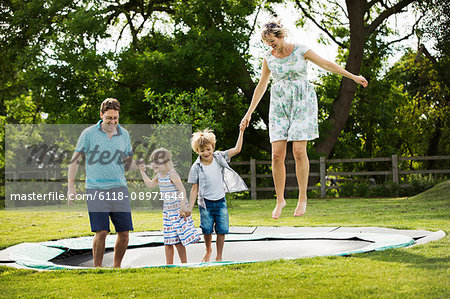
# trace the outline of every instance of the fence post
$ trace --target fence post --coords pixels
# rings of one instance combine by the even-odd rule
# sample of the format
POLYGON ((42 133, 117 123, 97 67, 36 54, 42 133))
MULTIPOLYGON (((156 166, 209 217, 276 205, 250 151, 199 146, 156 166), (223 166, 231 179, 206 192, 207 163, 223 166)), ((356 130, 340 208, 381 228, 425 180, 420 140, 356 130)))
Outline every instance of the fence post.
POLYGON ((55 181, 60 181, 62 178, 61 168, 60 167, 56 167, 58 168, 55 168, 55 181))
POLYGON ((321 198, 325 198, 326 196, 326 176, 325 178, 326 172, 326 167, 325 163, 326 159, 324 156, 321 156, 320 159, 320 178, 321 198))
POLYGON ((398 186, 399 182, 399 178, 398 163, 398 156, 396 155, 392 155, 392 167, 393 183, 397 184, 398 186))
POLYGON ((250 181, 251 195, 251 199, 257 199, 257 193, 256 174, 256 160, 254 159, 250 159, 250 181))

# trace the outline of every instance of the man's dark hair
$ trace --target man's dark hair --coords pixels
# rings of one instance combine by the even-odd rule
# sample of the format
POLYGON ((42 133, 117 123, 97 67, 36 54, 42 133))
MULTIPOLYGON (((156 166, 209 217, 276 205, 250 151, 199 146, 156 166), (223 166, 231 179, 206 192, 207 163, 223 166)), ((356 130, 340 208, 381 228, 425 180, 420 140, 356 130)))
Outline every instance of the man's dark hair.
POLYGON ((120 111, 120 103, 117 99, 111 98, 107 98, 102 102, 100 110, 102 114, 108 110, 115 110, 120 111))

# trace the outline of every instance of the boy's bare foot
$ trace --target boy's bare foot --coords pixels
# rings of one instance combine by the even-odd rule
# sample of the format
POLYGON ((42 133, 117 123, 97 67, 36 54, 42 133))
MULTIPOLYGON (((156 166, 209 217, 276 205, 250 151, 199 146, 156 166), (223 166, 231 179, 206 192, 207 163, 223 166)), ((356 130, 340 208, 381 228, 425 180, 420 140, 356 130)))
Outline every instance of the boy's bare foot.
POLYGON ((202 259, 202 262, 209 262, 210 260, 211 255, 212 251, 211 247, 210 249, 205 249, 205 253, 202 259))
POLYGON ((300 198, 296 208, 294 212, 294 217, 298 217, 304 215, 306 211, 307 202, 306 198, 305 200, 300 200, 300 198))
POLYGON ((286 201, 284 199, 280 202, 277 201, 277 204, 272 213, 272 218, 277 219, 280 217, 282 210, 286 205, 286 201))

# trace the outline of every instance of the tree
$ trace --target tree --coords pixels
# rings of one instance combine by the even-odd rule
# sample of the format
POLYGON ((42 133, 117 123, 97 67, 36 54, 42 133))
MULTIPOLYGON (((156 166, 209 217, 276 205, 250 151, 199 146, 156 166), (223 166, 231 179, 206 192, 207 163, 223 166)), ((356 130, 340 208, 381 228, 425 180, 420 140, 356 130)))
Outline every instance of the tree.
POLYGON ((146 35, 139 38, 128 48, 119 55, 118 72, 123 75, 118 82, 122 98, 141 98, 149 88, 155 96, 147 97, 146 106, 140 113, 152 113, 146 118, 152 122, 183 121, 192 117, 193 107, 200 103, 198 107, 207 111, 212 108, 216 117, 216 124, 220 119, 221 124, 211 128, 217 130, 218 139, 223 140, 223 146, 229 146, 233 144, 240 119, 245 112, 244 102, 251 96, 254 86, 251 66, 247 59, 248 55, 248 43, 253 29, 246 18, 253 13, 259 1, 232 1, 215 0, 211 1, 174 1, 169 14, 172 21, 173 31, 169 34, 161 32, 160 29, 152 27, 146 35), (168 117, 166 113, 158 113, 150 103, 158 106, 162 101, 166 107, 173 107, 174 115, 168 117), (210 101, 206 103, 198 90, 203 90, 202 94, 206 94, 210 101), (189 103, 187 94, 199 96, 189 103), (184 105, 181 111, 173 105, 184 105), (188 113, 183 115, 178 113, 188 113))
MULTIPOLYGON (((396 127, 400 133, 402 138, 402 153, 410 155, 427 155, 431 156, 447 154, 450 150, 450 136, 448 130, 450 119, 450 113, 449 100, 450 90, 436 69, 433 62, 424 57, 417 60, 417 52, 408 51, 399 62, 394 65, 388 73, 388 77, 392 83, 402 87, 402 91, 406 94, 407 103, 399 108, 396 127)), ((434 164, 430 161, 427 168, 435 168, 443 165, 434 164)))
MULTIPOLYGON (((244 103, 250 103, 255 85, 254 71, 249 63, 249 40, 255 29, 255 20, 248 19, 256 11, 270 8, 271 3, 284 1, 239 0, 235 1, 215 0, 208 1, 114 0, 101 1, 31 0, 24 3, 20 1, 5 1, 1 3, 0 24, 5 30, 0 33, 2 39, 0 63, 2 68, 0 95, 5 100, 29 96, 38 113, 44 112, 48 114, 47 122, 90 123, 97 119, 99 103, 106 97, 118 97, 123 104, 123 122, 136 123, 167 122, 167 115, 155 113, 153 101, 167 104, 165 108, 180 102, 189 107, 188 100, 192 95, 198 108, 208 110, 203 99, 208 98, 217 110, 212 117, 221 120, 217 127, 227 146, 233 144, 233 132, 245 109, 244 103), (115 51, 100 50, 101 43, 110 36, 110 29, 120 30, 117 44, 123 44, 115 51), (155 96, 144 102, 149 89, 155 96), (124 42, 128 31, 131 42, 124 42)), ((376 78, 376 53, 384 55, 390 44, 382 39, 390 33, 384 21, 415 1, 363 1, 329 2, 325 5, 297 0, 296 4, 304 14, 304 19, 310 18, 340 46, 340 55, 349 71, 356 73, 362 72, 376 78), (374 66, 367 67, 369 60, 374 66), (363 65, 363 55, 367 59, 363 65)), ((330 155, 343 129, 348 129, 347 124, 353 99, 369 99, 361 90, 355 95, 355 85, 351 80, 330 77, 326 84, 340 84, 339 88, 331 87, 333 100, 326 102, 328 117, 321 125, 321 138, 313 145, 319 154, 330 155)), ((267 92, 265 98, 258 107, 245 141, 252 148, 243 156, 257 153, 265 157, 270 150, 266 132, 254 125, 260 120, 267 123, 269 101, 267 92)), ((192 111, 182 109, 178 118, 168 117, 172 121, 182 121, 192 116, 192 111)))
MULTIPOLYGON (((234 132, 244 111, 244 97, 250 98, 255 85, 252 79, 253 73, 248 57, 249 40, 255 26, 247 19, 262 1, 254 0, 226 1, 222 0, 200 1, 162 1, 158 0, 138 1, 103 1, 29 0, 25 6, 18 1, 3 2, 0 23, 8 30, 2 33, 2 84, 7 88, 0 90, 2 99, 11 99, 25 94, 30 95, 39 112, 46 112, 48 123, 91 123, 97 119, 99 103, 106 97, 118 97, 123 105, 122 122, 143 123, 164 121, 157 114, 147 115, 154 108, 145 98, 145 91, 149 88, 156 93, 162 95, 169 93, 180 95, 186 92, 193 93, 203 87, 208 95, 218 94, 218 98, 224 98, 217 115, 222 121, 228 123, 220 133, 227 140, 230 132, 234 132), (109 35, 111 27, 120 30, 117 43, 122 40, 129 30, 132 41, 115 51, 100 51, 99 46, 109 35)), ((256 138, 260 134, 257 130, 251 137, 256 138)), ((165 97, 165 101, 175 98, 165 97)))
MULTIPOLYGON (((44 112, 48 114, 48 122, 78 122, 89 119, 84 115, 90 103, 85 99, 90 99, 102 93, 102 76, 106 68, 102 68, 106 61, 106 56, 96 53, 96 42, 107 35, 105 23, 98 13, 100 1, 92 1, 89 5, 84 1, 57 0, 53 1, 43 0, 34 0, 30 1, 5 1, 1 3, 0 25, 7 30, 2 30, 0 52, 1 80, 0 96, 4 101, 25 95, 30 95, 39 112, 44 112)), ((4 105, 0 112, 5 113, 4 105)))
MULTIPOLYGON (((334 42, 342 49, 346 51, 345 69, 352 73, 359 74, 362 70, 367 42, 371 39, 376 39, 381 27, 388 18, 401 12, 406 7, 417 1, 409 0, 390 1, 386 0, 348 0, 344 3, 340 1, 330 1, 325 5, 319 2, 294 0, 304 15, 300 19, 300 23, 304 23, 306 19, 310 20, 319 28, 334 42)), ((315 151, 321 155, 329 156, 347 122, 356 92, 356 83, 346 78, 342 78, 337 96, 334 100, 325 126, 326 130, 321 132, 321 137, 314 145, 315 151)), ((400 40, 408 38, 412 33, 399 39, 400 40)), ((393 42, 386 42, 385 47, 393 42)), ((370 82, 371 78, 367 78, 370 82)))
POLYGON ((422 22, 419 24, 418 35, 427 41, 433 41, 437 57, 433 57, 428 51, 422 43, 419 48, 418 55, 424 54, 430 61, 435 69, 438 73, 440 80, 450 88, 450 75, 448 71, 450 64, 450 33, 448 29, 450 25, 450 2, 446 1, 432 0, 431 2, 430 9, 424 11, 424 17, 422 22))

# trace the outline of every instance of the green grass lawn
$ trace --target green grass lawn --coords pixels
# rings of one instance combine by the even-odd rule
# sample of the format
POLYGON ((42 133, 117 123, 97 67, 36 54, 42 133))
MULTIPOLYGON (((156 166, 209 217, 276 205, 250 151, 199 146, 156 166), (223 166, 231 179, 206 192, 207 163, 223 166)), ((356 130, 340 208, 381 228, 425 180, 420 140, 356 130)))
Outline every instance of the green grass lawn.
MULTIPOLYGON (((364 297, 445 298, 450 296, 449 287, 450 280, 449 255, 450 238, 447 236, 441 240, 410 248, 405 248, 341 257, 319 257, 285 261, 285 260, 204 268, 170 268, 124 269, 120 270, 108 269, 44 271, 22 270, 0 266, 0 296, 5 298, 26 297, 215 297, 286 297, 305 298, 330 297, 334 298, 349 297, 359 298, 364 297)), ((242 201, 229 201, 230 224, 236 226, 377 226, 406 229, 444 230, 448 234, 450 230, 450 180, 414 197, 408 198, 345 199, 341 198, 309 200, 307 214, 298 219, 291 216, 296 204, 295 200, 289 200, 281 218, 277 220, 270 219, 275 200, 242 201)), ((23 242, 34 242, 71 237, 90 235, 89 222, 86 212, 79 207, 61 207, 59 211, 0 211, 0 225, 2 229, 0 249, 23 242)), ((162 230, 162 213, 158 211, 133 213, 135 231, 162 230)), ((199 214, 195 212, 193 216, 198 227, 199 214)))

